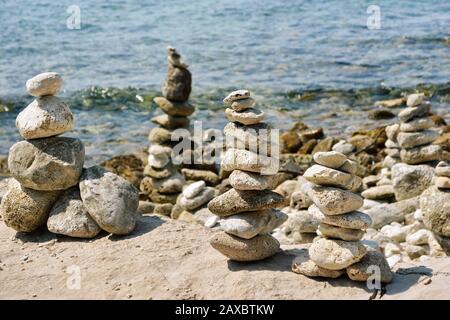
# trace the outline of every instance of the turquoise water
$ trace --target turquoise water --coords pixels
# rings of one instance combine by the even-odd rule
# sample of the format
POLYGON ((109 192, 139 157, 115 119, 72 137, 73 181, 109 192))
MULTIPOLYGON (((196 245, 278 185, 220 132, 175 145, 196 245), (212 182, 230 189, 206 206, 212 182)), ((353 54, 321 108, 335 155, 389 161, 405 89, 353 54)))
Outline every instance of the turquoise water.
POLYGON ((71 133, 85 140, 90 159, 97 161, 119 153, 126 152, 145 146, 154 107, 147 101, 159 92, 166 73, 166 45, 173 45, 180 51, 193 74, 192 100, 201 110, 193 115, 197 119, 208 120, 208 125, 220 128, 225 124, 224 116, 216 111, 221 107, 220 99, 231 89, 244 87, 253 91, 262 108, 270 114, 270 120, 283 128, 300 119, 312 125, 323 125, 329 134, 343 134, 367 120, 364 111, 377 99, 394 97, 413 90, 423 83, 433 95, 433 108, 447 117, 450 98, 450 2, 446 0, 428 2, 406 1, 377 1, 381 14, 381 30, 367 29, 367 8, 373 1, 219 1, 110 1, 104 4, 93 0, 56 2, 47 0, 25 1, 0 0, 0 108, 9 111, 0 113, 0 153, 6 153, 10 145, 19 138, 14 127, 15 114, 32 100, 25 95, 24 82, 33 75, 48 70, 60 72, 66 81, 63 94, 73 109, 77 120, 77 131, 71 133), (68 6, 77 4, 81 11, 81 30, 67 29, 68 6), (120 88, 105 91, 91 90, 91 86, 120 88), (136 94, 147 97, 142 104, 136 98, 136 94), (324 120, 322 116, 333 113, 338 115, 324 120))

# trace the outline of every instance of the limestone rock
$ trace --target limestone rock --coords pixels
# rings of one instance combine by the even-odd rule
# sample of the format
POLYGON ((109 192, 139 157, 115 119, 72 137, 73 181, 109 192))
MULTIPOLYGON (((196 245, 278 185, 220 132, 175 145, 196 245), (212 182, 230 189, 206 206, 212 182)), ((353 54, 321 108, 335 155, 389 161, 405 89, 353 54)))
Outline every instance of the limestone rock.
POLYGON ((21 136, 25 139, 35 139, 56 136, 73 129, 74 123, 73 115, 70 109, 63 101, 56 97, 52 96, 47 96, 36 99, 23 110, 19 114, 16 119, 16 126, 18 129, 21 136))
POLYGON ((12 146, 9 153, 8 166, 13 177, 17 179, 24 187, 42 191, 65 190, 77 184, 83 168, 85 152, 82 142, 78 139, 63 137, 53 137, 49 138, 26 141, 20 141, 12 146))
POLYGON ((446 189, 450 189, 450 178, 448 177, 435 177, 435 185, 439 188, 446 189))
POLYGON ((38 75, 30 79, 26 83, 26 88, 28 93, 33 96, 38 97, 46 96, 51 95, 56 95, 60 90, 63 84, 63 80, 59 74, 54 72, 46 72, 38 75))
POLYGON ((228 119, 229 120, 233 122, 238 122, 244 125, 252 125, 260 123, 264 118, 266 114, 262 111, 253 108, 247 109, 243 111, 238 112, 233 109, 229 108, 225 109, 225 113, 228 119))
POLYGON ((185 117, 173 116, 171 116, 167 114, 163 114, 163 115, 156 116, 151 119, 151 121, 167 129, 171 129, 184 128, 188 126, 189 126, 189 118, 185 117))
POLYGON ((435 173, 437 176, 450 177, 450 165, 446 162, 441 160, 435 168, 435 173))
POLYGON ((246 150, 231 148, 229 148, 226 152, 222 159, 221 165, 222 169, 227 171, 240 170, 253 172, 264 173, 268 175, 277 173, 278 169, 278 159, 262 155, 246 150))
POLYGON ((250 98, 250 91, 242 89, 241 90, 237 90, 230 93, 223 99, 223 102, 226 104, 232 104, 232 102, 236 101, 250 98))
POLYGON ((191 74, 189 70, 185 68, 181 68, 177 66, 169 65, 168 69, 168 73, 165 81, 162 90, 164 97, 171 101, 179 102, 183 102, 188 101, 191 90, 192 78, 191 74))
POLYGON ((369 278, 374 276, 374 267, 378 267, 380 272, 380 281, 383 283, 390 283, 393 278, 393 274, 387 261, 383 254, 379 252, 374 250, 370 250, 360 261, 346 268, 346 271, 349 278, 355 281, 367 281, 369 278))
POLYGON ((45 223, 49 213, 53 205, 60 194, 60 191, 39 191, 23 187, 17 180, 12 179, 9 183, 8 187, 9 187, 8 191, 2 199, 0 207, 0 215, 7 226, 21 232, 30 232, 35 230, 45 223))
POLYGON ((364 235, 364 231, 356 229, 345 228, 332 225, 324 223, 320 223, 318 229, 317 233, 321 236, 327 238, 331 238, 338 239, 346 241, 357 241, 361 240, 364 235))
POLYGON ((309 253, 311 260, 321 267, 331 270, 341 270, 361 260, 367 252, 366 248, 361 242, 350 242, 339 240, 335 240, 320 238, 314 241, 309 249, 309 253))
POLYGON ((408 107, 413 107, 422 104, 423 100, 424 102, 424 97, 425 97, 423 93, 416 93, 414 94, 410 94, 407 98, 407 99, 406 103, 408 107))
POLYGON ((290 207, 294 209, 300 210, 301 209, 306 209, 313 204, 312 200, 310 198, 305 192, 301 190, 297 190, 292 193, 290 199, 290 207))
POLYGON ((420 208, 423 214, 423 221, 426 227, 438 235, 446 237, 450 237, 450 191, 446 190, 440 190, 435 186, 430 186, 420 197, 420 208))
POLYGON ((234 170, 229 177, 230 184, 234 189, 241 190, 257 190, 272 189, 273 185, 273 177, 269 175, 261 175, 257 173, 248 172, 239 170, 234 170))
POLYGON ((397 137, 397 141, 401 148, 412 148, 423 145, 431 143, 439 137, 439 132, 432 130, 424 130, 426 131, 410 132, 400 132, 397 137))
POLYGON ((75 186, 63 192, 51 209, 47 223, 48 230, 54 233, 61 234, 72 237, 83 238, 94 238, 101 230, 97 224, 90 216, 81 199, 80 192, 78 186, 75 186))
POLYGON ((385 130, 387 138, 391 141, 396 141, 398 132, 399 132, 400 126, 400 124, 396 124, 398 123, 394 124, 391 125, 387 126, 386 126, 385 130))
POLYGON ((268 190, 256 191, 240 191, 232 189, 210 201, 208 205, 209 210, 215 214, 221 216, 227 216, 248 211, 257 211, 277 207, 283 203, 283 197, 276 193, 268 190))
POLYGON ((236 122, 230 122, 225 126, 224 131, 227 148, 246 149, 259 154, 270 155, 279 153, 279 141, 272 140, 272 138, 279 138, 276 136, 272 137, 271 127, 265 123, 260 123, 253 125, 246 126, 236 122))
POLYGON ((425 165, 420 165, 414 166, 400 163, 393 166, 391 172, 395 195, 397 200, 401 200, 411 198, 419 195, 426 189, 433 184, 434 171, 432 167, 425 165))
POLYGON ((425 130, 432 128, 434 125, 434 123, 431 117, 422 117, 424 118, 419 118, 413 119, 407 122, 402 122, 399 127, 399 130, 403 132, 413 132, 425 130))
POLYGON ((362 192, 361 195, 365 198, 373 200, 391 200, 395 198, 394 187, 391 185, 380 185, 368 189, 362 192))
POLYGON ((149 140, 151 143, 158 144, 170 144, 171 142, 172 132, 166 129, 158 127, 156 127, 151 130, 149 134, 149 140))
POLYGON ((357 194, 353 193, 349 191, 331 187, 312 186, 312 187, 306 190, 307 194, 314 203, 320 210, 322 212, 327 215, 339 215, 344 213, 353 211, 359 209, 363 204, 363 198, 357 194))
POLYGON ((236 111, 243 111, 253 107, 255 103, 255 100, 252 98, 251 97, 244 99, 236 100, 231 103, 231 108, 236 111))
POLYGON ((322 268, 317 265, 310 259, 309 254, 307 249, 300 249, 298 253, 296 253, 295 258, 292 263, 292 271, 296 273, 311 277, 339 278, 345 271, 343 270, 330 270, 322 268))
POLYGON ((402 161, 408 164, 418 164, 438 160, 441 158, 442 150, 441 146, 437 145, 424 145, 426 146, 421 146, 413 148, 407 149, 402 149, 400 152, 400 157, 402 161))
POLYGON ((193 183, 184 188, 182 193, 185 198, 190 199, 194 198, 196 196, 202 191, 205 189, 206 185, 204 181, 197 181, 193 183))
POLYGON ((187 117, 194 113, 195 109, 193 106, 186 102, 179 103, 179 102, 170 101, 163 97, 157 97, 152 100, 167 114, 173 116, 187 117))
POLYGON ((315 162, 319 164, 327 167, 336 169, 340 167, 346 162, 347 158, 345 155, 339 152, 335 151, 331 151, 327 152, 318 152, 313 155, 313 158, 315 162))
MULTIPOLYGON (((345 228, 356 229, 360 229, 364 230, 368 228, 372 223, 370 216, 362 212, 357 211, 353 211, 348 213, 337 215, 323 215, 321 221, 321 222, 340 227, 345 228)), ((310 206, 307 211, 317 216, 321 215, 318 207, 314 205, 310 206)))
POLYGON ((256 261, 264 259, 274 255, 279 251, 280 245, 278 241, 269 234, 258 235, 251 239, 243 239, 223 232, 219 232, 212 237, 210 241, 211 246, 230 259, 234 261, 256 261))
POLYGON ((175 204, 177 200, 179 194, 178 193, 168 194, 162 194, 155 190, 152 190, 149 195, 148 195, 152 202, 160 204, 163 203, 168 203, 175 204))
POLYGON ((138 190, 124 179, 97 166, 95 166, 84 170, 79 184, 81 197, 86 208, 93 219, 102 229, 113 234, 117 234, 121 235, 131 233, 135 227, 136 217, 139 201, 139 195, 138 190))
POLYGON ((268 210, 241 213, 223 218, 219 221, 221 229, 227 233, 237 236, 244 239, 250 239, 259 234, 267 233, 280 226, 283 222, 287 220, 287 215, 277 210, 270 209, 268 210))
POLYGON ((352 153, 355 149, 355 147, 351 144, 347 142, 344 140, 340 140, 339 142, 334 145, 333 144, 332 150, 335 151, 348 155, 352 153))
POLYGON ((318 227, 323 216, 320 212, 318 213, 314 211, 302 210, 298 210, 290 208, 286 211, 287 208, 282 210, 289 214, 286 222, 282 226, 283 231, 287 234, 296 233, 315 233, 318 227))
POLYGON ((175 173, 175 174, 167 178, 159 179, 155 179, 151 178, 150 181, 153 190, 156 190, 157 192, 164 193, 174 193, 181 192, 184 184, 185 184, 185 180, 183 176, 178 172, 175 173))
POLYGON ((183 168, 181 171, 184 176, 186 180, 192 180, 197 181, 202 180, 203 182, 204 180, 207 185, 213 186, 217 185, 220 181, 220 180, 219 176, 215 173, 211 171, 206 170, 202 170, 183 168))
POLYGON ((429 103, 425 103, 420 105, 412 107, 408 107, 402 110, 398 115, 401 122, 406 122, 416 117, 421 117, 426 116, 429 112, 431 108, 431 106, 429 103))
POLYGON ((306 170, 303 176, 304 178, 313 183, 326 186, 333 186, 342 188, 353 191, 358 189, 362 186, 362 181, 359 177, 337 170, 325 167, 321 165, 314 165, 307 170, 306 170))
POLYGON ((168 163, 167 165, 160 169, 159 168, 155 168, 149 165, 145 166, 143 174, 147 176, 156 179, 160 179, 167 178, 175 174, 176 174, 177 170, 175 166, 171 163, 168 163))
POLYGON ((419 206, 419 197, 413 197, 408 199, 402 200, 394 203, 388 204, 381 204, 368 209, 363 211, 371 217, 372 221, 372 228, 378 229, 392 222, 402 222, 405 220, 405 216, 412 213, 416 211, 419 206))
POLYGON ((211 187, 205 187, 199 194, 192 198, 187 198, 183 195, 179 200, 179 205, 183 207, 188 210, 193 210, 203 205, 209 201, 214 197, 215 193, 215 189, 211 187))

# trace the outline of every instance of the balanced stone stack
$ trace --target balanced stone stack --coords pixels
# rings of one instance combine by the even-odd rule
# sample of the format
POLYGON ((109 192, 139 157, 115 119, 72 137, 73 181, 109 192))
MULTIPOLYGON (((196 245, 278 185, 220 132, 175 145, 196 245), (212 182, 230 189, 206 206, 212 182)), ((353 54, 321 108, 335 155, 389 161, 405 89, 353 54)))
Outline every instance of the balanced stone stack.
POLYGON ((431 106, 429 102, 424 101, 424 94, 410 94, 407 99, 407 107, 399 113, 400 124, 398 129, 397 140, 398 144, 401 148, 400 155, 402 162, 412 165, 435 161, 441 159, 442 148, 438 145, 430 144, 440 136, 437 130, 431 130, 435 124, 429 114, 431 110, 431 106))
POLYGON ((215 188, 206 185, 205 181, 200 180, 192 183, 186 186, 180 196, 178 197, 177 202, 173 209, 171 213, 171 218, 191 221, 195 221, 193 214, 198 210, 205 208, 206 204, 215 196, 215 188))
POLYGON ((441 160, 438 164, 435 169, 434 185, 431 186, 422 193, 420 197, 420 208, 422 212, 424 225, 433 232, 441 246, 448 255, 450 255, 450 164, 441 160))
POLYGON ((285 214, 273 208, 283 205, 284 200, 282 196, 270 190, 272 186, 272 178, 277 170, 278 160, 271 145, 268 153, 266 148, 271 127, 262 122, 265 113, 253 108, 255 103, 248 90, 238 90, 231 93, 224 99, 224 103, 229 106, 225 112, 230 122, 224 129, 227 142, 227 150, 221 161, 222 170, 232 171, 229 179, 232 189, 211 200, 208 205, 209 210, 220 217, 220 231, 214 235, 210 241, 211 246, 230 259, 236 261, 255 261, 270 257, 279 251, 280 243, 269 233, 280 225, 288 218, 285 214))
POLYGON ((366 281, 372 273, 367 268, 373 264, 380 268, 382 282, 390 282, 392 277, 389 267, 382 253, 372 249, 368 249, 361 241, 365 231, 372 223, 371 219, 367 214, 357 211, 363 204, 363 197, 353 192, 359 189, 362 183, 361 178, 355 175, 356 168, 355 163, 349 161, 344 154, 334 151, 328 152, 319 152, 314 155, 315 164, 304 173, 303 177, 311 183, 303 188, 314 204, 307 209, 319 218, 320 222, 317 233, 319 237, 315 238, 308 250, 303 250, 294 260, 292 268, 294 272, 313 277, 323 277, 336 278, 345 273, 354 281, 366 281))
POLYGON ((157 97, 153 100, 164 113, 151 119, 155 123, 160 127, 153 128, 150 132, 149 137, 150 143, 148 163, 144 170, 145 177, 142 181, 140 189, 153 203, 162 204, 168 203, 175 204, 178 196, 182 190, 185 180, 171 159, 172 147, 177 141, 172 141, 173 135, 173 130, 181 128, 188 129, 190 121, 188 117, 196 110, 188 101, 191 90, 191 74, 186 64, 182 62, 181 57, 175 48, 169 47, 167 50, 169 66, 167 76, 162 89, 164 97, 157 97))
POLYGON ((22 137, 27 140, 18 142, 12 146, 9 153, 8 162, 12 177, 7 194, 1 199, 0 212, 6 225, 20 232, 32 232, 47 222, 48 231, 74 237, 91 238, 97 235, 101 229, 114 234, 128 234, 135 228, 135 214, 138 204, 138 191, 124 179, 114 174, 107 172, 99 167, 93 167, 83 170, 85 151, 83 144, 79 139, 59 136, 73 128, 74 124, 72 112, 66 104, 54 95, 61 89, 63 81, 57 73, 47 72, 38 75, 26 82, 27 92, 37 98, 17 116, 16 125, 22 137))
MULTIPOLYGON (((439 136, 439 132, 433 129, 434 123, 432 119, 429 115, 431 108, 430 102, 424 101, 424 94, 410 94, 407 99, 407 108, 403 109, 399 114, 400 123, 396 135, 397 143, 401 149, 400 152, 401 163, 394 164, 391 169, 392 182, 396 200, 398 201, 420 195, 423 191, 433 184, 434 168, 436 163, 444 154, 441 146, 432 144, 439 136)), ((395 134, 392 128, 392 134, 395 134)))

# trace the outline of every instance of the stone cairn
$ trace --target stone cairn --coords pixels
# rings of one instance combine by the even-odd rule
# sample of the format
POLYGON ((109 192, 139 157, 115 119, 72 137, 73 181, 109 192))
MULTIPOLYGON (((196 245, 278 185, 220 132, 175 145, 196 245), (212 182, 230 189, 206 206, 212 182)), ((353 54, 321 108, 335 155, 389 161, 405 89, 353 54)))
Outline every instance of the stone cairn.
POLYGON ((380 268, 381 274, 381 282, 391 282, 392 274, 383 254, 375 249, 368 249, 361 241, 365 231, 372 223, 371 219, 367 214, 357 211, 363 204, 363 198, 354 192, 361 187, 362 179, 354 174, 357 168, 354 162, 348 160, 344 154, 334 151, 328 152, 317 152, 314 156, 315 165, 306 170, 303 176, 308 182, 302 185, 302 189, 309 196, 313 203, 308 209, 308 213, 320 221, 317 233, 319 237, 315 238, 308 250, 304 249, 293 261, 292 270, 297 273, 312 277, 321 277, 336 278, 345 273, 354 281, 366 281, 372 274, 368 267, 374 265, 380 268))
POLYGON ((442 248, 443 248, 447 255, 450 255, 450 163, 441 160, 435 168, 435 172, 434 185, 425 190, 420 197, 420 206, 423 216, 423 221, 426 227, 433 232, 442 248))
POLYGON ((407 107, 399 113, 400 124, 388 127, 390 138, 394 139, 399 148, 400 158, 401 162, 393 164, 391 168, 391 172, 393 188, 395 195, 397 201, 420 195, 424 190, 433 184, 434 169, 433 168, 438 160, 443 156, 443 151, 441 146, 432 144, 439 136, 438 130, 433 130, 434 122, 429 115, 431 111, 431 105, 428 101, 424 101, 424 93, 411 94, 407 98, 407 107), (413 185, 410 181, 415 181, 413 185))
POLYGON ((55 96, 62 87, 63 81, 59 74, 47 71, 27 81, 26 86, 28 93, 37 98, 17 115, 16 124, 20 134, 25 140, 14 144, 9 151, 8 163, 13 179, 9 182, 7 194, 2 198, 0 213, 6 225, 20 232, 32 232, 46 223, 49 231, 73 237, 84 238, 94 238, 102 229, 113 234, 128 234, 134 230, 139 197, 138 190, 124 179, 97 166, 83 169, 85 154, 84 144, 78 139, 58 136, 73 129, 74 121, 72 112, 64 102, 55 96))
POLYGON ((271 155, 262 152, 263 145, 267 148, 268 136, 271 128, 263 122, 264 112, 252 108, 255 103, 248 90, 238 90, 230 93, 223 101, 228 107, 225 112, 227 117, 231 122, 224 128, 227 149, 222 159, 221 166, 223 170, 232 171, 229 178, 232 189, 211 200, 208 205, 208 209, 214 214, 220 217, 220 231, 214 235, 210 241, 211 246, 230 259, 236 261, 257 261, 274 255, 280 249, 280 243, 269 233, 280 225, 288 218, 285 214, 273 208, 283 205, 283 196, 272 191, 272 178, 275 173, 278 159, 274 156, 274 150, 270 149, 271 155))
POLYGON ((431 105, 428 101, 424 101, 424 94, 410 94, 407 99, 407 107, 398 114, 400 121, 396 138, 399 147, 401 148, 400 157, 403 163, 414 165, 439 160, 441 159, 442 148, 438 145, 430 144, 440 136, 437 130, 429 130, 434 127, 434 123, 429 114, 431 110, 431 105))
POLYGON ((188 101, 191 90, 191 74, 186 64, 182 62, 180 55, 175 48, 169 47, 167 50, 169 66, 167 76, 162 89, 164 97, 155 97, 154 102, 165 114, 156 116, 150 120, 160 126, 152 129, 149 135, 150 146, 148 150, 148 163, 144 169, 144 178, 141 183, 140 188, 144 195, 154 203, 159 205, 154 212, 170 215, 180 193, 185 183, 185 179, 173 162, 171 156, 172 152, 172 148, 177 142, 172 140, 172 136, 173 130, 181 128, 188 129, 190 121, 188 117, 196 110, 188 101))

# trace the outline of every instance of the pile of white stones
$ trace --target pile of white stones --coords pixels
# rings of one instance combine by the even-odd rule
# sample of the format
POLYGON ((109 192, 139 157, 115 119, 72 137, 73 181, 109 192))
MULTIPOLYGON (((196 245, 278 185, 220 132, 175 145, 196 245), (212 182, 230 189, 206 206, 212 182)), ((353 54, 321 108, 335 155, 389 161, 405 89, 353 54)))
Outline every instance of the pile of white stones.
POLYGON ((266 123, 261 123, 265 113, 252 108, 255 103, 248 90, 238 90, 230 93, 223 102, 230 107, 226 109, 226 115, 231 122, 224 129, 227 142, 227 150, 222 159, 221 165, 223 170, 232 171, 229 179, 232 189, 211 200, 208 205, 209 210, 220 217, 220 231, 215 234, 210 241, 213 247, 228 258, 235 261, 255 261, 270 257, 279 251, 280 243, 269 233, 280 225, 288 218, 283 212, 273 209, 283 204, 283 197, 272 191, 273 176, 276 172, 274 162, 279 160, 271 154, 261 152, 262 145, 267 146, 263 141, 267 142, 270 128, 266 123))
POLYGON ((360 241, 364 234, 364 230, 368 228, 372 222, 369 216, 357 210, 363 205, 363 198, 354 192, 360 188, 362 181, 355 173, 357 168, 354 162, 350 161, 344 154, 334 151, 328 152, 317 152, 314 157, 316 164, 306 170, 303 176, 308 182, 301 187, 308 195, 314 204, 307 210, 320 221, 317 233, 319 237, 315 238, 308 250, 302 250, 293 263, 292 268, 294 272, 313 277, 324 277, 335 278, 347 273, 350 279, 357 281, 365 281, 373 274, 367 268, 374 265, 380 268, 381 282, 390 282, 393 276, 382 253, 377 250, 367 247, 360 241))
POLYGON ((442 151, 441 146, 430 144, 439 137, 439 133, 435 130, 430 129, 434 127, 434 123, 429 114, 431 110, 431 105, 428 101, 424 101, 424 94, 410 94, 407 99, 407 107, 398 114, 400 121, 396 138, 399 147, 401 148, 400 155, 402 162, 413 165, 433 161, 440 160, 442 151))
POLYGON ((167 51, 169 64, 167 77, 163 86, 163 93, 164 97, 157 97, 153 100, 159 108, 163 111, 163 114, 152 118, 152 122, 156 123, 160 127, 155 127, 150 131, 149 140, 151 144, 148 150, 148 163, 143 171, 145 176, 140 185, 140 190, 154 203, 159 204, 163 204, 166 209, 159 212, 170 216, 172 205, 176 203, 178 197, 182 189, 186 182, 184 178, 172 161, 173 131, 180 128, 188 129, 190 121, 188 117, 195 111, 195 107, 191 105, 188 101, 191 90, 191 74, 186 64, 182 62, 181 57, 175 48, 169 47, 167 51))
POLYGON ((216 193, 216 189, 212 187, 206 185, 205 181, 200 180, 192 183, 184 187, 183 191, 179 197, 178 196, 177 202, 172 211, 171 216, 172 218, 191 221, 195 221, 192 215, 198 210, 206 208, 207 203, 214 197, 216 193))
POLYGON ((28 93, 37 98, 17 116, 16 125, 21 135, 25 140, 12 145, 9 153, 8 164, 12 178, 8 186, 8 191, 2 199, 0 207, 0 214, 6 225, 20 232, 32 232, 46 223, 49 231, 73 237, 88 238, 95 237, 102 229, 113 234, 128 234, 135 228, 135 213, 137 209, 139 197, 138 191, 124 179, 99 167, 94 166, 83 170, 85 155, 84 145, 79 139, 59 136, 73 128, 74 124, 72 112, 64 102, 55 96, 61 88, 63 83, 62 79, 57 73, 47 72, 38 75, 27 81, 26 86, 28 93))

